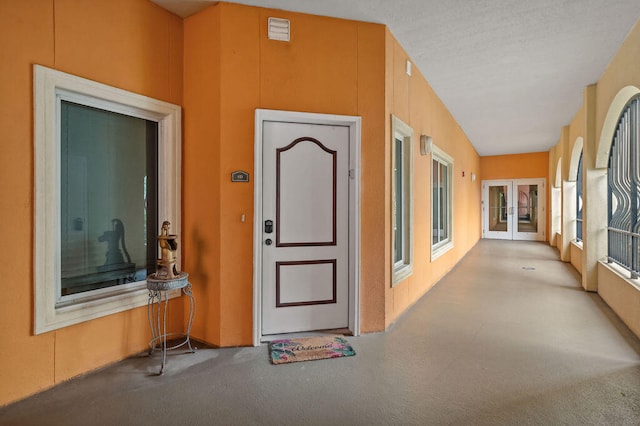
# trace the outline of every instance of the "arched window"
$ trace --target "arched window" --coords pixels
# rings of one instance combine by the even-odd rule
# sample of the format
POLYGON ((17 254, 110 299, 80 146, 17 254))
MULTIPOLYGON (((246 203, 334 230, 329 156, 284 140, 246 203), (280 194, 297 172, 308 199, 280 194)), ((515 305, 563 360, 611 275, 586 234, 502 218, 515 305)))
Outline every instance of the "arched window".
POLYGON ((640 95, 630 101, 618 120, 611 147, 608 166, 608 261, 617 263, 630 271, 631 278, 637 278, 640 271, 640 247, 639 243, 640 235, 639 199, 640 177, 640 95))
POLYGON ((576 181, 576 241, 581 242, 583 237, 582 234, 583 212, 583 175, 582 177, 583 169, 583 154, 581 153, 579 158, 576 181))

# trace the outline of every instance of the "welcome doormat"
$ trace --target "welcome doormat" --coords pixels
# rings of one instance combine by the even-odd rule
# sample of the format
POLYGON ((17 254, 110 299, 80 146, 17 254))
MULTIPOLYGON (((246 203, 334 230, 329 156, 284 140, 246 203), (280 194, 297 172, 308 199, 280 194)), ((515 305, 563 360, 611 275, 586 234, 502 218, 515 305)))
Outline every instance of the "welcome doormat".
POLYGON ((356 354, 353 348, 343 336, 330 335, 328 336, 322 336, 303 338, 276 340, 269 343, 270 360, 274 364, 279 364, 304 361, 352 356, 356 354))

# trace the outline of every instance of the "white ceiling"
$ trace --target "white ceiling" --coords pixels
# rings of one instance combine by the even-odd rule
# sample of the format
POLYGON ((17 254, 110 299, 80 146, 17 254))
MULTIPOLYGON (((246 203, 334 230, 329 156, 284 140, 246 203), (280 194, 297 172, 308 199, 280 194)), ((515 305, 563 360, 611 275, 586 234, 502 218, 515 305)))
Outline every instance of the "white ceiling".
MULTIPOLYGON (((640 1, 635 0, 274 0, 233 0, 236 3, 386 24, 451 112, 481 156, 546 151, 558 142, 561 128, 572 120, 581 104, 584 87, 597 81, 640 16, 640 1)), ((151 0, 184 18, 216 1, 151 0)))

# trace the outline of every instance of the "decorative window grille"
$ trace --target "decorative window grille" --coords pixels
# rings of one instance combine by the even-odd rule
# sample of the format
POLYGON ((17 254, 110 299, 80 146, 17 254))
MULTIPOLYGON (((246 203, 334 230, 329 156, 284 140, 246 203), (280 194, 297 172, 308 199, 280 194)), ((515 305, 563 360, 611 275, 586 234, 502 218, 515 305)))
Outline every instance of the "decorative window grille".
POLYGON ((581 242, 583 238, 582 232, 583 216, 583 154, 581 153, 579 160, 577 173, 576 184, 576 241, 581 242))
POLYGON ((608 262, 617 263, 629 271, 631 278, 637 278, 640 271, 639 233, 640 229, 639 207, 640 169, 640 96, 631 100, 619 119, 612 143, 608 167, 608 262))

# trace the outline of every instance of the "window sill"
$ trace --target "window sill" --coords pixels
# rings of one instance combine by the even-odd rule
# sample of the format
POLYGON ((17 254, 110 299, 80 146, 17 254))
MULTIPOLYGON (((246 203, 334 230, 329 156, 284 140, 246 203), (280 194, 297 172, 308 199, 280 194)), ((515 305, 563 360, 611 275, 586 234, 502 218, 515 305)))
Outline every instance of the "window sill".
POLYGON ((393 272, 392 287, 396 285, 403 280, 409 277, 413 273, 413 268, 412 264, 406 264, 402 266, 395 268, 393 272))
POLYGON ((432 263, 434 261, 443 255, 454 247, 453 241, 449 241, 445 243, 435 247, 432 247, 431 258, 432 263))
POLYGON ((622 280, 628 285, 639 291, 640 291, 640 279, 633 279, 629 277, 630 272, 616 263, 608 263, 607 260, 600 260, 599 263, 605 268, 615 274, 618 278, 622 280))
MULTIPOLYGON (((105 316, 137 308, 147 305, 149 298, 149 292, 145 287, 126 293, 122 293, 109 297, 93 300, 85 301, 55 308, 53 302, 47 305, 47 311, 43 314, 36 316, 35 333, 36 335, 105 316)), ((181 290, 177 290, 170 290, 167 295, 169 299, 181 296, 181 290)))

